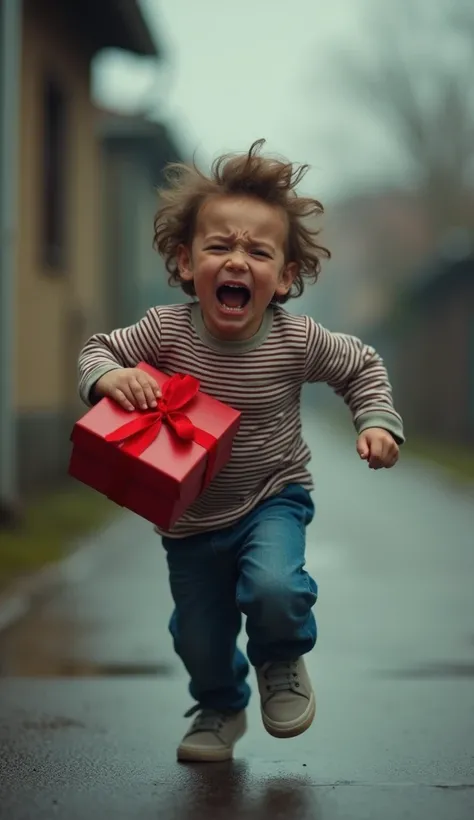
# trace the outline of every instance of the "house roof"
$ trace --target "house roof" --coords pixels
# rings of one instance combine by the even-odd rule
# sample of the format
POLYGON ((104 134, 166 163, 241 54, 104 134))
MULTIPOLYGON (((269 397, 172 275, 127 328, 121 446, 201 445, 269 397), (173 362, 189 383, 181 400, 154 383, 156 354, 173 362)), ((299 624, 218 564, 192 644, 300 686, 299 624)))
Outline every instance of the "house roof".
POLYGON ((104 48, 117 48, 132 52, 141 56, 163 57, 163 50, 154 33, 152 34, 142 13, 138 0, 76 0, 70 0, 66 7, 69 14, 73 16, 75 25, 82 30, 92 42, 94 52, 104 48))

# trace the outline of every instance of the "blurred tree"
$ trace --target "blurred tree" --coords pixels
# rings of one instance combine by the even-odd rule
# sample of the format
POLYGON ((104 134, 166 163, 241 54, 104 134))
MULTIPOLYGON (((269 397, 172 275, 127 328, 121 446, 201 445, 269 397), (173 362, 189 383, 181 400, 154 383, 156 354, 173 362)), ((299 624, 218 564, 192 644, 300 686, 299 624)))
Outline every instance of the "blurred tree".
POLYGON ((388 127, 410 166, 410 178, 420 192, 436 238, 455 228, 464 227, 474 230, 473 186, 474 168, 474 91, 472 81, 474 74, 474 3, 470 0, 402 0, 396 3, 385 0, 370 0, 367 9, 369 17, 364 27, 368 44, 363 54, 352 52, 337 56, 337 74, 362 104, 370 108, 372 115, 388 127))

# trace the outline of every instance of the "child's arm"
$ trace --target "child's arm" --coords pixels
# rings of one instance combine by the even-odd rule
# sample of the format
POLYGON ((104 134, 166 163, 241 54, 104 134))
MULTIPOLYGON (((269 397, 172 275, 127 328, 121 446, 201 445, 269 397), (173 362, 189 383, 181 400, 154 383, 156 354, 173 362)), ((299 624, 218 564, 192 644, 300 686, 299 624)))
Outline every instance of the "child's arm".
POLYGON ((357 338, 339 333, 332 333, 315 322, 310 317, 306 317, 307 349, 305 376, 305 382, 326 382, 336 393, 342 397, 350 409, 355 427, 359 435, 358 451, 364 459, 371 455, 366 452, 366 435, 362 436, 365 431, 373 430, 386 431, 397 445, 404 442, 403 422, 394 407, 391 386, 385 365, 377 352, 357 338))
MULTIPOLYGON (((129 381, 128 375, 141 378, 141 371, 126 374, 124 369, 135 368, 139 362, 144 361, 153 366, 158 367, 158 354, 160 343, 160 329, 159 314, 156 307, 147 311, 146 315, 137 323, 126 328, 114 330, 111 334, 98 333, 89 338, 81 350, 78 361, 79 381, 79 392, 82 399, 87 405, 93 404, 101 396, 94 391, 97 384, 107 373, 116 376, 117 386, 110 385, 105 394, 111 395, 113 389, 120 390, 120 380, 129 381)), ((119 401, 125 407, 125 401, 119 401)))

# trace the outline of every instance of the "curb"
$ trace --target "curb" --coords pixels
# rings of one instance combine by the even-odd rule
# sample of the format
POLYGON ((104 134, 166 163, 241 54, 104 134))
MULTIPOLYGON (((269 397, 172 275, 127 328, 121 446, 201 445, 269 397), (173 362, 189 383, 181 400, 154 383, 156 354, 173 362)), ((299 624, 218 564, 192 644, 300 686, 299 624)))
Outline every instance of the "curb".
POLYGON ((77 541, 68 554, 55 564, 48 564, 30 575, 13 582, 0 596, 0 634, 13 626, 22 619, 27 616, 40 599, 64 583, 77 583, 84 580, 92 574, 99 560, 103 558, 107 550, 107 542, 111 543, 114 548, 116 543, 114 538, 110 538, 110 531, 114 529, 119 522, 115 518, 93 534, 77 541))

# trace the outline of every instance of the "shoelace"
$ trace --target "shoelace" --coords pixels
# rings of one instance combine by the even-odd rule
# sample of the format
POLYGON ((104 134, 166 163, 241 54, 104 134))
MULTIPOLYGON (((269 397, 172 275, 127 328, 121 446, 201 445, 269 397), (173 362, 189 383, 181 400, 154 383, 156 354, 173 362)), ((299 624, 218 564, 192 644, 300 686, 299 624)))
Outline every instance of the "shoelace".
POLYGON ((264 676, 267 682, 267 690, 271 693, 290 690, 294 686, 299 688, 300 684, 297 669, 297 661, 291 662, 277 662, 270 664, 264 672, 264 676))
POLYGON ((198 703, 185 713, 184 717, 188 718, 196 714, 196 717, 188 733, 189 734, 200 732, 212 732, 217 733, 223 728, 227 717, 224 713, 214 710, 201 708, 198 703))

